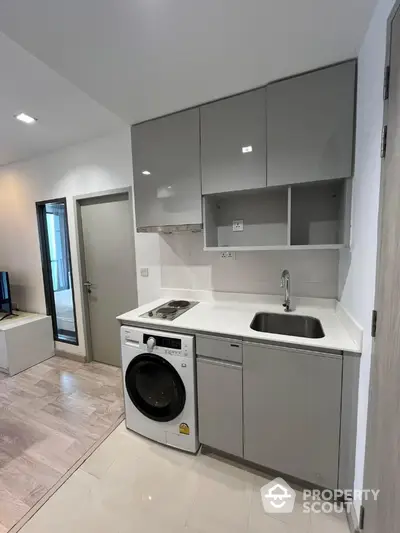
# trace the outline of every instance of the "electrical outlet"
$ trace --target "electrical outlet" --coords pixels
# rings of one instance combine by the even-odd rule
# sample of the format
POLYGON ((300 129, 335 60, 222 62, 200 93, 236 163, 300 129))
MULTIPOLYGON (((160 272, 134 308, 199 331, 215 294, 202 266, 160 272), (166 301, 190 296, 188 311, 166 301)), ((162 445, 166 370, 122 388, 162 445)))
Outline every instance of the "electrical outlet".
POLYGON ((142 268, 141 267, 140 272, 141 277, 148 277, 149 275, 149 269, 147 268, 142 268))
POLYGON ((224 259, 229 259, 234 260, 236 258, 235 253, 236 252, 228 251, 223 251, 225 252, 221 252, 221 258, 224 259))
POLYGON ((235 232, 239 232, 243 231, 243 225, 244 227, 243 220, 234 220, 232 224, 232 230, 235 232))

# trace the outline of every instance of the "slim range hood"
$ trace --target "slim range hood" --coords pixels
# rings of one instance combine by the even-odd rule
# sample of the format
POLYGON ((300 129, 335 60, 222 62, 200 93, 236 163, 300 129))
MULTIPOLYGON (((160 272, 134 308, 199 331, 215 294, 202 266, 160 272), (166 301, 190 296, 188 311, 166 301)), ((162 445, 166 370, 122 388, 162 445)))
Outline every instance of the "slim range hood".
POLYGON ((184 224, 180 225, 173 225, 155 226, 137 227, 137 233, 152 233, 171 234, 175 233, 188 232, 197 233, 203 230, 203 224, 184 224))

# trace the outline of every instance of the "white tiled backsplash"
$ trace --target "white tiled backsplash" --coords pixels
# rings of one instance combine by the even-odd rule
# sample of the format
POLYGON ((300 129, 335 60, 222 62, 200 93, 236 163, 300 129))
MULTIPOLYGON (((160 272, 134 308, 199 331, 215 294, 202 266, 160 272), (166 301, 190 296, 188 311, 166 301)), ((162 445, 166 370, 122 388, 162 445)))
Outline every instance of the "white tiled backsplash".
POLYGON ((163 288, 177 288, 265 294, 281 294, 280 277, 283 269, 289 269, 291 276, 292 294, 298 296, 329 298, 337 298, 338 288, 338 250, 297 251, 237 252, 236 259, 222 259, 219 252, 203 252, 203 234, 186 233, 161 236, 160 242, 161 284, 163 288))

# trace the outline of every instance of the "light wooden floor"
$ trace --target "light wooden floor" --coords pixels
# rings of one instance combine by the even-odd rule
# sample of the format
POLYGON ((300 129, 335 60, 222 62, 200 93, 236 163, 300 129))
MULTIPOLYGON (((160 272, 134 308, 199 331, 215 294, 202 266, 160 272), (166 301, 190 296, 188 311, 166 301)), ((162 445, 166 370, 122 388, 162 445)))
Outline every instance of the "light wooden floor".
POLYGON ((123 412, 121 373, 120 369, 96 363, 84 364, 57 357, 55 357, 11 378, 0 374, 0 533, 4 533, 23 517, 26 513, 74 464, 94 443, 100 439, 123 412))

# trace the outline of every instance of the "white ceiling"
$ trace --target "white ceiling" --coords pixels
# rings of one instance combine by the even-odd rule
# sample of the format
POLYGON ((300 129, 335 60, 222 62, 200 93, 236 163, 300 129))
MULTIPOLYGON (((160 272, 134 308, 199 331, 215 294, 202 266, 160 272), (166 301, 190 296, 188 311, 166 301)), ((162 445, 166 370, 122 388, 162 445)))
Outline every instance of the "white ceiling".
MULTIPOLYGON (((263 84, 274 79, 356 56, 377 0, 53 0, 0 0, 0 30, 59 74, 128 124, 167 113, 263 84)), ((50 128, 55 127, 54 136, 59 138, 59 122, 53 120, 60 108, 56 104, 57 92, 70 95, 66 112, 70 120, 81 118, 76 134, 89 127, 87 118, 92 113, 93 129, 113 119, 88 99, 86 110, 83 96, 78 90, 75 96, 80 105, 79 113, 74 113, 71 84, 58 78, 60 86, 47 89, 51 76, 46 67, 31 67, 32 76, 24 76, 9 57, 7 72, 19 72, 18 81, 24 83, 27 90, 16 92, 13 105, 39 116, 43 127, 51 120, 50 128), (41 86, 45 94, 51 94, 48 104, 38 110, 29 108, 32 84, 38 93, 41 86)), ((3 128, 3 111, 10 112, 9 106, 2 103, 3 90, 0 84, 0 136, 3 128)), ((7 50, 1 50, 0 65, 6 60, 7 50)))

